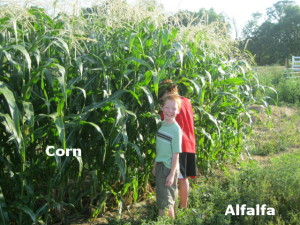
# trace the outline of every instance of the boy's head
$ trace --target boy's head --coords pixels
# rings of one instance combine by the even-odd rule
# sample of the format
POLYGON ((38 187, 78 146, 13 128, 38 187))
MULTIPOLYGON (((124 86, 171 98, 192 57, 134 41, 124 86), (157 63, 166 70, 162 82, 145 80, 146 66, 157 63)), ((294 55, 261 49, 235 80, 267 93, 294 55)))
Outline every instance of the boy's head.
POLYGON ((176 122, 175 121, 176 116, 180 113, 179 112, 181 107, 181 99, 179 95, 172 94, 174 95, 168 95, 163 98, 163 105, 162 110, 164 117, 164 121, 168 123, 176 122))
POLYGON ((171 94, 163 96, 162 101, 163 99, 163 108, 164 106, 165 105, 167 101, 174 101, 176 104, 178 108, 179 111, 181 107, 181 99, 179 95, 177 94, 171 94))
POLYGON ((167 95, 173 94, 177 94, 178 96, 178 88, 176 84, 171 80, 165 80, 160 83, 160 89, 159 98, 163 98, 167 95))

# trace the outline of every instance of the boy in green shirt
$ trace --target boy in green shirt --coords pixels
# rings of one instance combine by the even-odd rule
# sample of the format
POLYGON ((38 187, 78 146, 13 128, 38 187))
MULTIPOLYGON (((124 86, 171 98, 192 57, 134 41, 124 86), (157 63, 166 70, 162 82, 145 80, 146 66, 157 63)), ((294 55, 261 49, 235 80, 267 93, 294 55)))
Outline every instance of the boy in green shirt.
POLYGON ((164 216, 166 209, 169 217, 175 218, 175 214, 174 209, 177 192, 177 182, 179 170, 179 154, 181 150, 182 132, 180 127, 177 123, 175 119, 176 116, 179 112, 181 104, 181 98, 177 95, 168 95, 162 100, 164 100, 162 109, 164 117, 164 121, 162 122, 162 126, 159 128, 156 140, 156 157, 154 167, 152 172, 156 178, 156 194, 157 204, 159 211, 159 216, 164 216))

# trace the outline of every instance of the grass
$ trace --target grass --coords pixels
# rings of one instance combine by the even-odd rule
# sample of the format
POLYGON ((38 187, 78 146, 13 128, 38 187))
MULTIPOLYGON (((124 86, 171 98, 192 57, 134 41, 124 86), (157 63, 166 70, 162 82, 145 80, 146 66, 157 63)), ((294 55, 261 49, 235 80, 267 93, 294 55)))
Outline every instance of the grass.
POLYGON ((272 115, 267 119, 265 115, 257 115, 256 120, 257 124, 255 125, 251 140, 250 141, 250 153, 253 155, 265 156, 282 152, 290 151, 295 149, 299 149, 300 130, 299 129, 300 122, 298 117, 299 113, 299 108, 292 108, 271 106, 272 115))
POLYGON ((267 101, 271 104, 274 104, 277 100, 277 104, 282 106, 287 105, 300 105, 300 82, 299 75, 291 74, 287 73, 284 66, 275 65, 273 66, 267 66, 253 67, 254 71, 258 74, 259 83, 266 86, 263 92, 261 90, 257 92, 257 97, 261 94, 265 94, 270 97, 267 101))
MULTIPOLYGON (((190 208, 186 210, 181 209, 177 209, 177 217, 173 224, 235 224, 247 225, 248 224, 297 224, 300 220, 300 209, 299 205, 300 197, 298 190, 300 183, 300 170, 299 166, 300 160, 300 152, 275 157, 270 160, 270 165, 267 167, 261 167, 257 162, 253 161, 250 163, 240 165, 237 170, 230 171, 227 173, 217 173, 207 179, 199 179, 194 184, 190 196, 190 208), (245 204, 249 207, 255 207, 256 204, 264 204, 275 209, 275 216, 235 216, 229 215, 225 216, 226 209, 229 204, 233 205, 240 204, 245 204)), ((88 224, 171 224, 172 221, 166 218, 157 219, 155 202, 148 202, 149 206, 137 208, 118 217, 112 214, 105 220, 94 220, 88 224), (132 215, 139 215, 139 217, 132 217, 132 215)))
MULTIPOLYGON (((298 203, 300 199, 299 189, 300 185, 300 160, 299 141, 300 135, 299 128, 300 122, 299 115, 299 108, 295 107, 293 108, 272 106, 272 113, 270 118, 261 113, 257 117, 254 128, 254 131, 251 139, 254 146, 250 151, 253 160, 247 160, 241 161, 236 165, 228 165, 226 171, 216 170, 206 178, 202 177, 193 182, 190 197, 190 208, 186 210, 181 209, 177 209, 177 217, 173 224, 242 224, 267 224, 271 225, 288 224, 298 224, 300 220, 300 207, 298 203), (245 204, 249 207, 255 207, 256 204, 264 204, 275 209, 275 216, 233 216, 229 215, 225 216, 226 207, 230 204, 234 206, 237 204, 245 204)), ((148 201, 131 206, 128 211, 122 213, 119 217, 117 212, 108 214, 104 217, 93 220, 88 224, 170 224, 173 222, 168 219, 157 219, 157 210, 154 196, 151 196, 148 201)))
MULTIPOLYGON (((250 144, 250 153, 253 155, 265 156, 286 151, 290 151, 299 148, 299 143, 300 133, 299 126, 300 122, 298 118, 299 110, 299 102, 300 90, 298 87, 300 83, 298 79, 286 79, 285 72, 285 67, 276 65, 274 66, 267 66, 255 67, 254 70, 258 75, 259 82, 263 85, 267 85, 274 89, 265 89, 267 96, 270 96, 273 100, 277 100, 278 105, 282 107, 271 106, 271 115, 269 119, 261 113, 252 117, 256 122, 250 144), (276 90, 277 94, 273 91, 276 90)), ((269 103, 274 104, 274 102, 269 99, 269 103)), ((254 109, 259 112, 259 108, 254 109)))
MULTIPOLYGON (((195 220, 199 214, 203 214, 203 219, 198 219, 197 224, 282 224, 277 221, 285 222, 287 224, 296 224, 300 215, 300 208, 297 202, 300 198, 297 187, 300 185, 300 179, 298 175, 300 171, 299 165, 300 153, 293 153, 271 159, 269 167, 262 167, 256 162, 247 163, 240 166, 238 171, 231 171, 226 174, 216 175, 211 177, 207 180, 202 180, 193 190, 191 194, 191 210, 199 212, 193 217, 182 217, 188 221, 195 220), (276 216, 225 216, 224 213, 228 204, 236 205, 237 204, 245 204, 249 207, 253 207, 257 204, 267 204, 267 206, 275 208, 276 216)), ((191 224, 180 220, 181 224, 191 224)))
MULTIPOLYGON (((300 218, 300 208, 298 203, 300 199, 299 189, 300 185, 300 154, 299 150, 300 130, 299 107, 295 106, 289 107, 271 106, 271 113, 270 117, 258 110, 256 115, 252 116, 255 122, 249 144, 249 152, 253 160, 247 161, 243 161, 235 166, 228 166, 226 171, 216 171, 207 178, 200 178, 192 184, 192 189, 190 195, 190 208, 187 210, 177 209, 177 217, 173 224, 270 224, 278 225, 281 224, 299 224, 300 218), (257 204, 264 204, 275 209, 276 216, 225 216, 225 211, 228 204, 247 204, 248 207, 253 207, 257 204)), ((135 208, 131 213, 127 214, 127 219, 118 218, 118 219, 110 217, 106 219, 107 224, 169 224, 173 222, 168 219, 157 219, 157 211, 154 196, 146 208, 135 208), (139 214, 140 218, 129 219, 132 212, 135 215, 139 214)), ((264 85, 271 84, 274 89, 278 89, 278 84, 283 81, 282 74, 285 68, 278 66, 260 67, 255 69, 258 74, 259 81, 264 85)), ((277 92, 281 95, 285 93, 277 92)), ((282 100, 282 95, 278 98, 282 100)))

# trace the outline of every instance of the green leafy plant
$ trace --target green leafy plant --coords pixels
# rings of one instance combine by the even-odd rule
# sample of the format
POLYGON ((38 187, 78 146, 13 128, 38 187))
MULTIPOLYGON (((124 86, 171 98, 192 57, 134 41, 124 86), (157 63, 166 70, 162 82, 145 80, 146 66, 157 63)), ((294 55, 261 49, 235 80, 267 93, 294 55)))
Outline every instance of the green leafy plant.
POLYGON ((284 223, 291 224, 296 224, 299 217, 299 205, 295 203, 299 200, 298 188, 300 180, 298 175, 299 171, 299 152, 294 154, 286 155, 272 159, 269 165, 263 167, 256 163, 245 164, 241 166, 238 171, 228 171, 227 174, 216 174, 208 179, 201 181, 193 186, 190 198, 190 209, 186 210, 182 214, 178 213, 177 222, 180 224, 189 224, 193 223, 202 224, 251 224, 255 223, 264 224, 280 224, 284 223), (275 209, 275 216, 270 216, 263 215, 247 216, 225 215, 226 210, 228 205, 232 205, 235 207, 236 203, 240 205, 245 204, 249 207, 253 207, 257 204, 261 205, 264 204, 275 209))
POLYGON ((61 13, 52 19, 41 9, 34 7, 28 9, 1 5, 0 22, 0 160, 0 186, 2 190, 1 207, 4 211, 3 220, 21 224, 30 223, 43 223, 68 222, 68 214, 76 212, 87 212, 95 218, 109 207, 117 206, 121 214, 124 205, 140 200, 151 188, 152 179, 150 173, 155 155, 155 137, 159 116, 156 112, 158 108, 159 83, 164 79, 173 79, 179 86, 182 95, 189 97, 194 105, 197 142, 197 151, 199 171, 208 174, 215 163, 221 167, 225 161, 236 160, 242 149, 243 139, 251 129, 251 120, 247 106, 252 103, 265 104, 264 96, 256 98, 251 91, 262 88, 247 61, 240 59, 244 54, 238 52, 222 30, 222 40, 220 40, 217 29, 212 23, 209 27, 195 26, 181 28, 167 23, 168 19, 158 6, 145 4, 135 8, 120 1, 115 1, 96 7, 83 9, 78 17, 61 13), (44 152, 48 145, 64 149, 74 147, 82 149, 82 157, 62 156, 49 157, 44 152))

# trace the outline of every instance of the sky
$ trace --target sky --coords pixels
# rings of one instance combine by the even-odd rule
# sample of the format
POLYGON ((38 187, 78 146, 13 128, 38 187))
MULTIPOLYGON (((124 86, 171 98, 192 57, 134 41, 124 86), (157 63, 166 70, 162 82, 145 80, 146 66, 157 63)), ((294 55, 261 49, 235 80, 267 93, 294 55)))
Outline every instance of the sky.
MULTIPOLYGON (((242 29, 252 17, 252 13, 259 12, 265 15, 266 9, 272 7, 274 3, 278 2, 280 0, 156 0, 164 5, 165 11, 173 12, 186 9, 192 11, 197 11, 201 8, 209 9, 212 8, 218 13, 224 13, 230 20, 234 19, 236 23, 238 32, 241 32, 242 29)), ((300 5, 300 0, 294 0, 296 4, 300 5)), ((128 0, 133 1, 135 0, 128 0)))
MULTIPOLYGON (((236 32, 240 35, 242 29, 252 17, 253 13, 259 12, 265 15, 266 9, 272 7, 274 3, 278 2, 280 0, 155 0, 162 4, 167 12, 173 13, 179 10, 184 10, 197 11, 202 8, 208 9, 212 8, 218 13, 222 13, 226 16, 232 21, 234 20, 236 25, 236 32)), ((83 6, 88 6, 91 2, 96 3, 104 0, 0 0, 0 4, 3 3, 7 3, 16 2, 25 4, 30 3, 38 3, 46 5, 51 6, 50 2, 55 1, 59 4, 72 8, 72 5, 77 4, 83 6)), ((293 0, 296 4, 300 5, 300 0, 293 0)), ((130 3, 137 1, 138 0, 125 0, 130 3)))
POLYGON ((265 12, 265 9, 271 6, 278 1, 274 0, 217 0, 208 0, 210 1, 204 0, 159 0, 164 6, 167 11, 176 11, 179 9, 187 9, 191 11, 196 11, 202 8, 208 9, 213 8, 218 13, 223 13, 230 18, 234 18, 239 25, 245 25, 247 21, 251 18, 252 13, 259 11, 260 12, 265 12))

